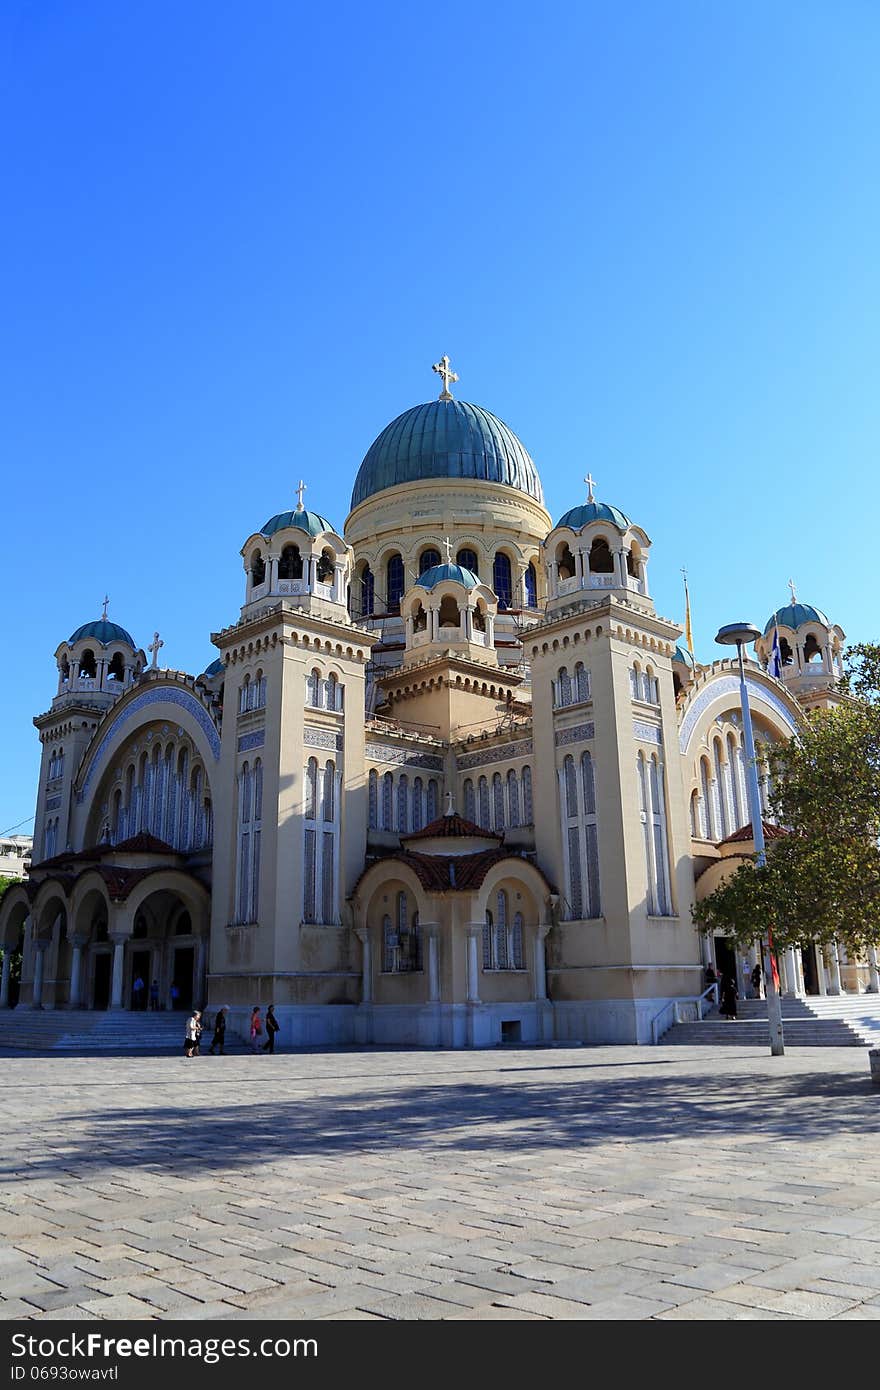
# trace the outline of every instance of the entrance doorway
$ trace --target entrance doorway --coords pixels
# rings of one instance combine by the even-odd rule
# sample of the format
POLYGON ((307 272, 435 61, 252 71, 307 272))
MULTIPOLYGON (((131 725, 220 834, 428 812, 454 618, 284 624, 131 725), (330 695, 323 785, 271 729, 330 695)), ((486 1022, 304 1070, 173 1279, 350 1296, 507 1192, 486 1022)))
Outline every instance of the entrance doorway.
POLYGON ((147 1008, 149 996, 151 954, 149 950, 135 950, 132 954, 131 976, 130 1007, 134 1010, 143 1010, 147 1008), (138 978, 142 983, 142 987, 138 990, 134 990, 134 983, 138 978))
POLYGON ((109 951, 101 951, 94 956, 94 973, 93 1010, 109 1010, 111 996, 112 957, 109 951))
POLYGON ((193 1005, 193 979, 195 959, 194 947, 175 947, 173 959, 172 981, 176 986, 178 992, 172 1007, 179 1010, 190 1010, 193 1005))
POLYGON ((816 947, 811 945, 801 948, 801 955, 805 992, 809 995, 816 995, 820 994, 818 971, 816 961, 816 947))
POLYGON ((718 973, 722 976, 729 975, 739 984, 737 969, 737 960, 734 945, 731 939, 717 936, 714 939, 715 960, 718 973))

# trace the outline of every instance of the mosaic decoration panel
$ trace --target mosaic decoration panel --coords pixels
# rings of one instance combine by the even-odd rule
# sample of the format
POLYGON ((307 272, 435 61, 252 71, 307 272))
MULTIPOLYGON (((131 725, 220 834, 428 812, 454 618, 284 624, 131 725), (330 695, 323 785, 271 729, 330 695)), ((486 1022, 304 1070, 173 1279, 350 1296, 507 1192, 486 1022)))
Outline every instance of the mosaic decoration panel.
POLYGON ((595 725, 592 721, 556 731, 554 744, 558 747, 587 740, 593 739, 595 734, 595 725))
POLYGON ((305 726, 304 731, 304 746, 341 752, 343 748, 343 735, 331 730, 321 729, 305 726))
POLYGON ((456 758, 456 764, 457 770, 461 771, 527 756, 531 756, 533 752, 533 744, 531 739, 525 739, 492 748, 481 752, 465 754, 456 758))
POLYGON ((635 738, 640 741, 653 743, 659 745, 663 745, 662 732, 659 726, 639 720, 633 720, 633 733, 635 738))
POLYGON ((113 716, 110 727, 100 742, 93 757, 82 789, 77 796, 77 803, 81 804, 110 744, 115 738, 120 728, 154 704, 175 705, 187 711, 195 721, 205 736, 215 761, 220 761, 220 737, 210 715, 198 699, 187 690, 162 686, 139 693, 122 711, 113 716))
POLYGON ((383 744, 367 742, 365 752, 365 758, 380 762, 416 767, 431 771, 442 772, 444 768, 444 763, 442 757, 418 752, 383 744))
MULTIPOLYGON (((680 729, 680 751, 685 752, 695 728, 707 708, 720 696, 730 696, 739 701, 740 685, 738 677, 730 675, 717 678, 704 687, 686 713, 680 729)), ((797 732, 797 727, 788 709, 775 692, 747 677, 746 682, 748 693, 751 699, 760 700, 772 707, 793 734, 797 732)))
POLYGON ((61 805, 61 796, 54 796, 47 799, 45 810, 48 812, 60 809, 61 805))
POLYGON ((265 743, 265 729, 260 729, 239 737, 237 744, 237 751, 240 753, 263 747, 265 743))

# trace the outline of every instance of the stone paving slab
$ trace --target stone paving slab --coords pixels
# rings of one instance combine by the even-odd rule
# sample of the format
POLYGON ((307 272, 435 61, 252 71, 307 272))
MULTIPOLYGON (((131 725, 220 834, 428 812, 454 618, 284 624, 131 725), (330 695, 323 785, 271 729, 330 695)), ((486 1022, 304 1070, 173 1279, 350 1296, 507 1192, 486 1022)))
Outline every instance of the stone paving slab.
POLYGON ((481 1053, 395 1051, 393 1071, 381 1050, 283 1054, 273 1059, 236 1055, 193 1066, 179 1058, 2 1055, 5 1085, 0 1093, 0 1319, 187 1318, 206 1320, 265 1318, 506 1320, 875 1319, 880 1315, 880 1190, 876 1162, 880 1101, 860 1049, 791 1049, 779 1060, 753 1049, 659 1048, 500 1049, 481 1053))

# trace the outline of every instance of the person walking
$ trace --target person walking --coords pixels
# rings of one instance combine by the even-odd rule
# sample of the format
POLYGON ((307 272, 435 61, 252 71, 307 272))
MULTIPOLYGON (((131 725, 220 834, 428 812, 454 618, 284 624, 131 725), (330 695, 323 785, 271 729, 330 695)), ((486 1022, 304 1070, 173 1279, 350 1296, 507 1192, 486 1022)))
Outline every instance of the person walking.
POLYGON ((201 1014, 200 1010, 194 1010, 187 1022, 185 1034, 184 1055, 189 1058, 198 1055, 198 1045, 201 1032, 201 1014))
POLYGON ((263 1046, 263 1051, 274 1054, 275 1037, 280 1028, 280 1026, 274 1014, 274 1005, 270 1005, 268 1009, 265 1022, 267 1038, 263 1046))
POLYGON ((736 1021, 737 1015, 737 1004, 738 992, 735 977, 726 973, 721 980, 719 1013, 724 1016, 730 1021, 736 1021))
POLYGON ((757 999, 761 999, 762 973, 762 969, 760 964, 756 964, 751 975, 751 984, 753 992, 753 997, 757 999))
POLYGON ((251 1050, 254 1054, 259 1050, 260 1040, 263 1030, 263 1026, 259 1006, 254 1006, 251 1017, 250 1024, 250 1036, 251 1050))
POLYGON ((144 1008, 146 1000, 145 993, 145 983, 139 972, 135 977, 132 984, 133 1009, 140 1010, 144 1008))
POLYGON ((216 1014, 214 1022, 214 1028, 210 1051, 211 1055, 216 1055, 215 1049, 219 1048, 219 1055, 225 1055, 225 1038, 227 1006, 223 1006, 216 1014))
POLYGON ((149 993, 150 1005, 151 1011, 158 1011, 159 1007, 159 988, 158 981, 154 979, 151 984, 149 993))

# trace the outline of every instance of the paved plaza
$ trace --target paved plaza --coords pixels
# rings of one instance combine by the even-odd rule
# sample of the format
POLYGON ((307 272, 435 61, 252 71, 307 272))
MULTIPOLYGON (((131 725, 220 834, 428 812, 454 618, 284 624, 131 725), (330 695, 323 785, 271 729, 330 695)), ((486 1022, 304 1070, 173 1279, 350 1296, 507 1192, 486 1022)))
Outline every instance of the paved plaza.
POLYGON ((802 1049, 775 1060, 750 1048, 569 1048, 475 1052, 352 1051, 211 1058, 2 1056, 0 1315, 8 1319, 74 1318, 643 1319, 880 1318, 880 1088, 870 1086, 866 1053, 859 1049, 802 1049))

